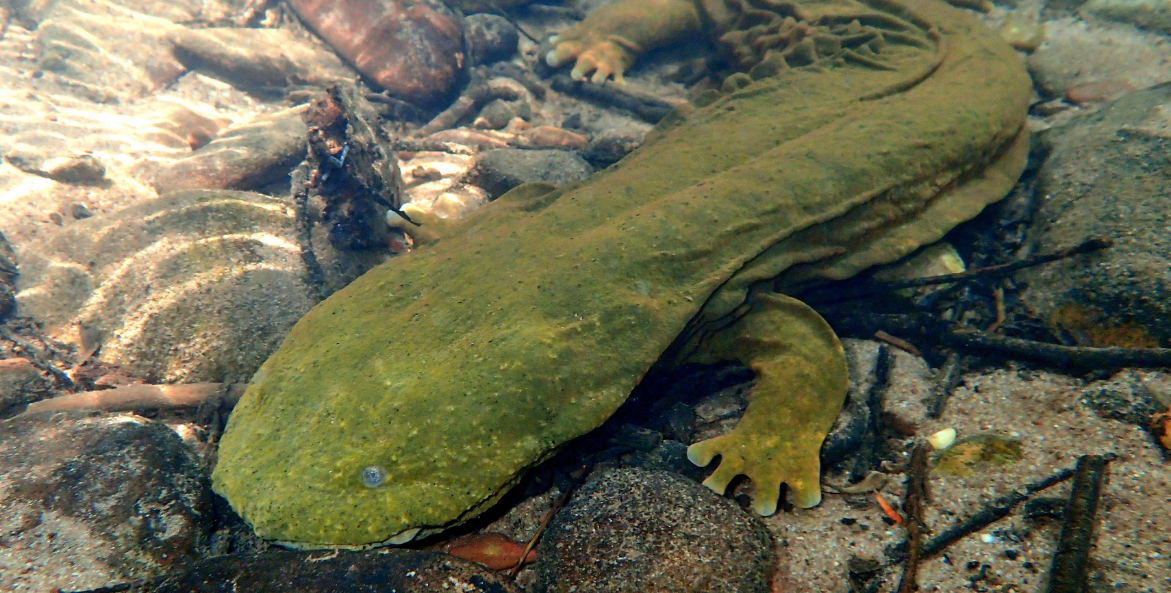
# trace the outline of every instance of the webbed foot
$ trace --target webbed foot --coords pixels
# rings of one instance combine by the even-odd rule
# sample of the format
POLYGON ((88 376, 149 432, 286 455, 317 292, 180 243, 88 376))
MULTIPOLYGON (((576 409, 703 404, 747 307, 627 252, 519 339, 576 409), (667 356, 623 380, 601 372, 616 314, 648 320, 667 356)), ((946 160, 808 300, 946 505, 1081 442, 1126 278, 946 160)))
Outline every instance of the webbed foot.
POLYGON ((849 382, 843 349, 832 330, 818 314, 798 300, 778 294, 755 294, 750 311, 726 329, 702 339, 702 350, 691 358, 698 362, 715 362, 728 359, 739 360, 755 371, 759 379, 749 395, 749 404, 742 418, 730 433, 690 445, 687 458, 698 466, 707 466, 718 454, 722 461, 703 484, 722 495, 734 477, 744 475, 751 479, 756 491, 755 510, 764 517, 776 512, 781 484, 788 484, 794 503, 806 509, 821 502, 819 449, 842 407, 849 382))
POLYGON ((546 56, 546 62, 553 68, 577 59, 570 73, 571 78, 578 81, 585 80, 587 74, 594 73, 590 80, 595 84, 602 84, 612 76, 615 82, 622 83, 624 71, 634 63, 634 57, 618 43, 612 40, 600 39, 579 25, 551 38, 554 48, 546 56))
POLYGON ((554 47, 544 58, 552 68, 576 60, 570 75, 575 80, 583 80, 592 73, 591 81, 598 85, 612 77, 615 82, 623 82, 623 74, 643 52, 671 43, 685 36, 699 31, 701 27, 700 11, 695 0, 620 0, 595 10, 584 20, 551 39, 554 47))

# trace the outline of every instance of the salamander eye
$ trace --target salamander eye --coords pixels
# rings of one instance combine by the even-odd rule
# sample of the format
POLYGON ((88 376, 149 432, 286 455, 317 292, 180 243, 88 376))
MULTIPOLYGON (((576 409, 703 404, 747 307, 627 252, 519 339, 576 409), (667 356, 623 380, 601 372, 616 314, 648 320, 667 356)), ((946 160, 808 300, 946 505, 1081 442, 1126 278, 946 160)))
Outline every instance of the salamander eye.
POLYGON ((385 482, 387 474, 385 469, 377 464, 364 467, 360 473, 360 479, 363 485, 369 488, 375 488, 381 485, 385 482))

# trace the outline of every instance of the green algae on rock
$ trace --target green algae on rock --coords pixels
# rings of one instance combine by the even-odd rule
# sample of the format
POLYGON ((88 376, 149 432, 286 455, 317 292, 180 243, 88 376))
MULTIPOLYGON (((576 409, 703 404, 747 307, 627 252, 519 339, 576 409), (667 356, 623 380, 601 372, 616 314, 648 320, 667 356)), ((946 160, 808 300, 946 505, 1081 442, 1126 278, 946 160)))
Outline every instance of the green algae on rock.
POLYGON ((731 433, 692 445, 688 456, 700 465, 722 458, 707 484, 719 493, 739 473, 755 481, 758 513, 774 512, 782 482, 802 507, 820 502, 818 449, 842 405, 847 379, 841 345, 817 313, 783 293, 808 280, 845 278, 874 265, 892 262, 933 241, 1008 192, 1024 167, 1028 141, 1022 129, 1032 89, 1020 58, 981 23, 935 0, 830 1, 777 5, 774 38, 784 49, 760 55, 746 83, 667 117, 643 146, 617 164, 579 184, 548 192, 521 187, 459 222, 437 242, 374 269, 306 314, 253 379, 223 437, 213 485, 262 536, 299 546, 359 546, 405 540, 465 522, 496 502, 525 472, 566 442, 597 427, 619 407, 652 364, 739 359, 760 375, 745 415, 731 433), (376 465, 386 477, 363 484, 363 470, 376 465))
POLYGON ((961 439, 937 455, 935 460, 933 469, 945 474, 962 477, 971 475, 975 472, 1012 463, 1022 458, 1022 444, 1020 440, 993 433, 983 433, 961 439))

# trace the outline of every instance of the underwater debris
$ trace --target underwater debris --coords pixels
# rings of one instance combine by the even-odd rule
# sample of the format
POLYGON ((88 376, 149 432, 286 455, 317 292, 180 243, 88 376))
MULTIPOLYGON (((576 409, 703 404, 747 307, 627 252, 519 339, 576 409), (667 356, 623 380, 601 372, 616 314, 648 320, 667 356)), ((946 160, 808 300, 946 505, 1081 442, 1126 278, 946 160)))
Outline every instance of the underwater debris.
POLYGON ((1072 489, 1065 508, 1061 532, 1050 572, 1047 593, 1080 593, 1085 590, 1089 572, 1089 563, 1098 506, 1109 462, 1117 457, 1112 454, 1100 455, 1086 455, 1079 457, 1074 471, 1072 489))
POLYGON ((246 385, 221 383, 193 383, 176 385, 128 385, 110 389, 70 394, 30 403, 23 415, 72 410, 82 410, 111 412, 153 409, 194 408, 206 403, 225 401, 233 405, 244 392, 246 385))
POLYGON ((528 564, 536 561, 537 553, 526 546, 500 533, 478 533, 461 536, 445 544, 441 549, 454 556, 482 564, 488 568, 501 571, 511 569, 519 564, 528 564))
POLYGON ((922 541, 926 528, 924 518, 926 506, 930 501, 930 492, 928 486, 929 461, 932 445, 920 441, 914 448, 911 454, 910 466, 907 473, 906 490, 902 505, 907 515, 906 519, 907 537, 906 544, 908 556, 904 566, 904 573, 897 589, 898 593, 912 593, 919 590, 917 574, 922 553, 922 541))

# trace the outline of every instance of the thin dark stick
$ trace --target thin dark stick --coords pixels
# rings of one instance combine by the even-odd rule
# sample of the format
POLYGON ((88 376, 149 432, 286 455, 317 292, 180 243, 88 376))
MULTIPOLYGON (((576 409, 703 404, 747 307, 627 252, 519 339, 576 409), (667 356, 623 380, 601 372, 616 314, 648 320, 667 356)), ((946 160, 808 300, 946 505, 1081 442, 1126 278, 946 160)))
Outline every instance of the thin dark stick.
POLYGON ((1107 466, 1116 456, 1111 455, 1086 455, 1079 458, 1076 466, 1071 493, 1065 509, 1062 528, 1049 577, 1047 593, 1080 593, 1085 590, 1088 575, 1090 550, 1093 543, 1093 534, 1101 491, 1105 480, 1107 466))
POLYGON ((649 123, 657 123, 673 109, 673 105, 656 97, 626 90, 613 83, 607 83, 602 85, 573 80, 566 74, 557 74, 549 79, 550 87, 556 91, 624 110, 649 123))
POLYGON ((543 518, 535 534, 528 542, 517 563, 509 572, 510 578, 516 579, 528 555, 536 546, 551 520, 568 501, 581 480, 588 474, 589 465, 584 465, 578 469, 574 478, 566 489, 558 498, 543 518))
POLYGON ((824 298, 819 298, 818 289, 810 289, 811 297, 801 299, 811 305, 824 305, 860 299, 904 289, 967 281, 983 278, 1005 276, 1019 270, 1107 248, 1113 245, 1113 241, 1109 239, 1099 238, 1086 241, 1076 246, 1051 253, 1009 263, 979 268, 960 273, 940 275, 906 280, 886 282, 874 282, 852 289, 841 290, 836 288, 834 295, 826 294, 824 298))
POLYGON ((16 347, 21 349, 31 363, 41 371, 50 373, 61 387, 66 390, 74 389, 75 385, 73 381, 64 371, 53 365, 41 351, 15 336, 7 327, 0 326, 0 338, 9 341, 16 347))
POLYGON ((904 568, 904 572, 896 593, 913 593, 919 589, 917 575, 922 553, 922 540, 925 529, 924 512, 930 497, 927 482, 931 446, 924 442, 919 442, 913 450, 907 475, 907 488, 904 496, 903 507, 907 517, 907 538, 908 556, 904 568))
POLYGON ((1161 348, 1085 347, 1061 345, 989 334, 981 331, 960 328, 955 324, 927 315, 844 315, 837 317, 831 314, 826 318, 840 335, 857 335, 870 336, 881 330, 892 334, 923 339, 949 347, 980 351, 1007 358, 1029 360, 1061 368, 1098 369, 1113 369, 1127 367, 1143 367, 1148 368, 1171 367, 1171 349, 1161 348))
POLYGON ((957 525, 946 530, 927 542, 922 548, 922 559, 931 558, 959 539, 971 534, 1006 516, 1018 505, 1037 493, 1071 478, 1076 471, 1072 468, 1066 468, 1038 482, 1027 484, 1022 491, 1014 491, 995 500, 957 525))
POLYGON ((953 330, 941 336, 943 343, 957 347, 979 350, 1021 359, 1027 359, 1062 367, 1076 367, 1088 369, 1107 369, 1127 367, 1171 367, 1171 349, 1161 348, 1085 347, 1067 346, 1017 338, 998 336, 974 330, 953 330))
POLYGON ((945 409, 948 400, 961 381, 966 364, 966 357, 955 350, 948 352, 945 362, 939 371, 931 394, 928 400, 927 417, 932 418, 939 418, 945 409))

